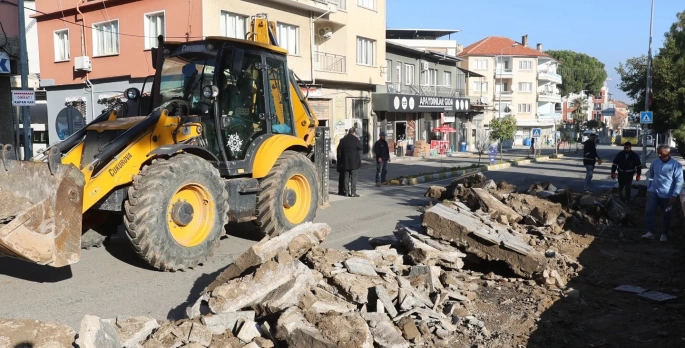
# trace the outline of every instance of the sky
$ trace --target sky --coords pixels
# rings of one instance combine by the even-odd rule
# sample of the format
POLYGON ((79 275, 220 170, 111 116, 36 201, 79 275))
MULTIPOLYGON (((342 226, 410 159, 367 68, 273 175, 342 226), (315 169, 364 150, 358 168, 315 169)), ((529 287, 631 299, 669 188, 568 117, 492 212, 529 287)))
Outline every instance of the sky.
MULTIPOLYGON (((522 36, 528 34, 529 46, 535 47, 537 43, 543 43, 543 50, 570 50, 594 56, 604 64, 609 78, 609 91, 614 99, 632 102, 618 87, 620 79, 615 70, 619 63, 629 58, 647 54, 649 46, 651 0, 585 0, 567 1, 551 0, 546 2, 531 0, 473 0, 469 1, 453 0, 387 0, 387 28, 454 29, 462 31, 450 37, 465 47, 488 36, 504 36, 519 42, 522 36)), ((685 11, 685 0, 655 0, 652 53, 656 54, 663 45, 663 37, 675 21, 677 12, 685 11)))

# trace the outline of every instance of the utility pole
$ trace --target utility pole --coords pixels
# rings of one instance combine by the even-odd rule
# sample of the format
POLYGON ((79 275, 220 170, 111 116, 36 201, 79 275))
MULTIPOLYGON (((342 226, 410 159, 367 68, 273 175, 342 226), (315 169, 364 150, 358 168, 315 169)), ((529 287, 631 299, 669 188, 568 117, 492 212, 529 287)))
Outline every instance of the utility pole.
MULTIPOLYGON (((652 86, 652 48, 653 26, 654 0, 652 0, 651 5, 650 31, 649 40, 648 58, 646 91, 645 92, 646 96, 645 101, 645 111, 649 111, 650 105, 650 98, 652 86)), ((647 134, 648 124, 644 124, 642 138, 642 163, 646 165, 647 157, 647 134)), ((652 122, 654 121, 652 118, 652 122)))
MULTIPOLYGON (((26 36, 26 32, 24 8, 24 0, 18 0, 17 4, 18 9, 20 52, 21 85, 23 90, 28 90, 28 62, 26 36)), ((33 156, 33 152, 31 140, 31 125, 29 107, 27 106, 21 106, 20 112, 23 122, 24 153, 23 160, 28 160, 33 156)))

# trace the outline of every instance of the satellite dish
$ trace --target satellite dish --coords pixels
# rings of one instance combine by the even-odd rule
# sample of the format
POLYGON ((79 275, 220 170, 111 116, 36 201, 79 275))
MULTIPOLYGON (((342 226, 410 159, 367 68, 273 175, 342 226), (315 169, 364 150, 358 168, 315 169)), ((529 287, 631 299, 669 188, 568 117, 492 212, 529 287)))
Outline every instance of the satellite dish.
POLYGON ((482 96, 480 99, 480 102, 484 104, 487 104, 488 102, 488 98, 486 96, 482 96))

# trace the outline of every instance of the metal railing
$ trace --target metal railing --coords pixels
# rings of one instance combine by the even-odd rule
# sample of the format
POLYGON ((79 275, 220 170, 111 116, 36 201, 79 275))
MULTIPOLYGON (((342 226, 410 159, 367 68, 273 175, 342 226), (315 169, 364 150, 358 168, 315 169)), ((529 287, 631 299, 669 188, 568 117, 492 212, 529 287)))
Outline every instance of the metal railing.
POLYGON ((499 76, 501 74, 513 74, 513 69, 509 68, 496 68, 495 71, 495 76, 499 76))
POLYGON ((465 97, 465 90, 446 86, 428 86, 408 85, 400 83, 386 83, 388 93, 407 94, 412 94, 416 95, 429 96, 456 97, 465 97))
POLYGON ((337 6, 338 9, 342 10, 346 10, 346 0, 313 0, 314 2, 330 5, 328 4, 337 6))
POLYGON ((341 55, 332 54, 320 52, 315 52, 314 57, 315 70, 320 71, 332 72, 337 73, 346 73, 346 57, 341 55))

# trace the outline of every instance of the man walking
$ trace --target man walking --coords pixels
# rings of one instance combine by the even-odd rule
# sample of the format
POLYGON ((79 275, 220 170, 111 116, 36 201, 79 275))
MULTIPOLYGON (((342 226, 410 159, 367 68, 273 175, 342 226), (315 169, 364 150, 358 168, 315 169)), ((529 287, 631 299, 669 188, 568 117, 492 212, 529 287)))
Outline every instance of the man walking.
POLYGON ((584 188, 585 192, 590 192, 590 187, 593 175, 595 164, 602 165, 602 160, 598 156, 596 148, 596 134, 592 132, 589 136, 589 139, 584 142, 584 147, 583 154, 584 152, 583 163, 586 170, 585 183, 584 188))
POLYGON ((358 174, 358 170, 361 166, 361 158, 360 153, 363 148, 360 140, 356 135, 356 128, 351 128, 346 136, 340 141, 339 148, 339 158, 338 160, 344 173, 344 194, 349 197, 360 197, 356 192, 356 187, 358 174))
POLYGON ((659 241, 666 242, 671 222, 672 208, 678 198, 683 185, 683 169, 682 165, 670 157, 670 147, 667 145, 660 145, 657 149, 658 159, 654 160, 650 166, 648 173, 648 190, 646 208, 646 221, 647 233, 641 238, 650 239, 654 239, 654 216, 657 205, 663 210, 663 231, 659 241))
POLYGON ((386 133, 381 131, 379 135, 379 139, 374 145, 373 149, 376 159, 377 164, 376 173, 376 186, 379 187, 386 182, 387 166, 388 162, 390 162, 390 157, 388 144, 385 139, 386 133))
POLYGON ((624 144, 624 150, 618 153, 614 158, 611 173, 611 178, 616 180, 616 173, 618 170, 618 176, 619 194, 620 198, 626 202, 630 201, 632 183, 635 172, 637 181, 640 181, 641 173, 641 161, 639 155, 632 151, 632 145, 629 141, 624 144), (624 194, 624 189, 625 191, 625 197, 624 194))

